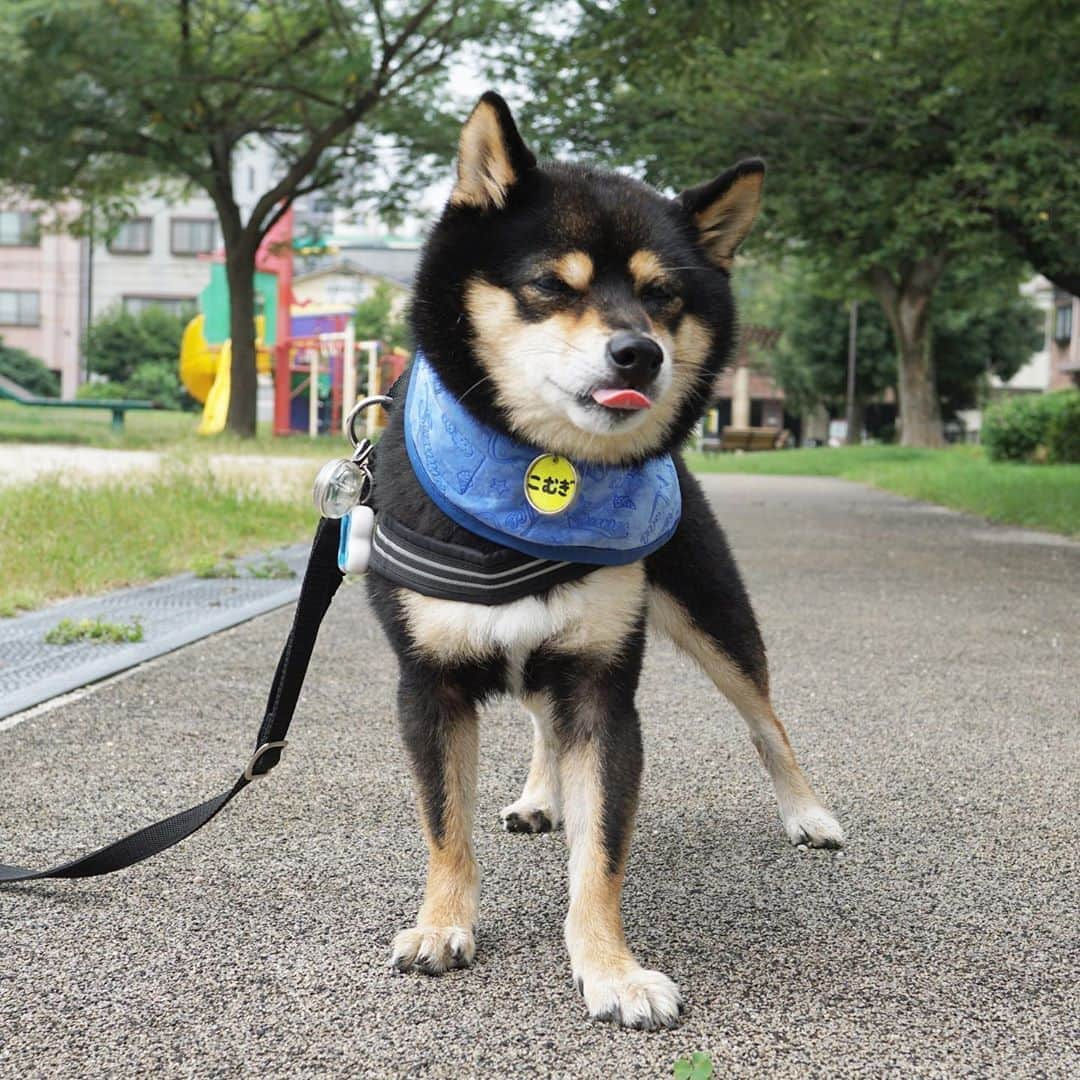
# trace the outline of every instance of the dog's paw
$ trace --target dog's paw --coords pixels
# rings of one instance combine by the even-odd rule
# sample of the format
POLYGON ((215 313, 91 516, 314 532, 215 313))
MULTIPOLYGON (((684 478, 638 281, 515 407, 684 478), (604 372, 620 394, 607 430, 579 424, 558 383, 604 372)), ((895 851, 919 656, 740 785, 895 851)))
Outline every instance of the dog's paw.
POLYGON ((646 1030, 676 1027, 685 1006, 676 984, 663 973, 634 965, 623 972, 575 975, 575 984, 585 1000, 590 1016, 596 1020, 618 1023, 625 1027, 646 1030))
POLYGON ((811 805, 794 811, 785 817, 784 823, 787 834, 793 845, 805 845, 816 848, 838 849, 842 847, 844 839, 843 830, 832 814, 819 805, 811 805))
POLYGON ((400 972, 416 970, 429 975, 439 975, 451 969, 470 967, 476 954, 473 931, 459 926, 417 926, 402 931, 395 936, 391 961, 392 968, 400 972))
POLYGON ((518 833, 547 833, 559 828, 562 821, 556 810, 549 804, 523 798, 504 808, 500 814, 503 827, 507 832, 518 833))

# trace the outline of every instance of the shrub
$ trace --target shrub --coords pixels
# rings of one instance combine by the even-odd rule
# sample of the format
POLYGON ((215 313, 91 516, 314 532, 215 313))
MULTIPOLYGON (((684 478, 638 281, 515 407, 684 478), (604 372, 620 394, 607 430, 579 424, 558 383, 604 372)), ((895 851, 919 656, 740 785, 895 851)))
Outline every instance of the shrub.
POLYGON ((87 332, 85 347, 89 371, 117 382, 128 382, 137 369, 148 363, 166 364, 175 369, 178 364, 181 338, 186 320, 156 307, 150 307, 136 315, 120 309, 111 310, 97 319, 87 332))
POLYGON ((1052 395, 1059 399, 1057 407, 1050 419, 1047 429, 1046 443, 1051 461, 1058 463, 1080 463, 1080 389, 1052 395))
POLYGON ((126 384, 127 396, 136 399, 152 400, 167 409, 179 410, 193 408, 194 401, 182 386, 178 373, 177 360, 167 363, 153 361, 144 363, 137 368, 126 384))
POLYGON ((83 400, 122 400, 135 396, 128 392, 128 385, 107 380, 102 380, 83 384, 78 388, 76 397, 83 400))
POLYGON ((987 409, 982 428, 982 441, 992 461, 1026 461, 1049 452, 1051 424, 1060 412, 1065 413, 1076 390, 1055 393, 1018 396, 996 404, 987 409))
POLYGON ((17 383, 33 395, 48 397, 58 396, 60 387, 59 376, 36 357, 21 349, 5 345, 0 339, 0 373, 17 383))

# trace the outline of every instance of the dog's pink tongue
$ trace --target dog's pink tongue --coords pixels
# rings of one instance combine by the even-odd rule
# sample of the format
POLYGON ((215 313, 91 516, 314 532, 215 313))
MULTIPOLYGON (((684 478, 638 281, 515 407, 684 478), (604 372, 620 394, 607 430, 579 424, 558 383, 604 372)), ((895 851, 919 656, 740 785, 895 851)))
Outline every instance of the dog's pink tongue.
POLYGON ((651 408, 652 403, 649 397, 639 391, 627 388, 604 388, 592 391, 592 397, 596 402, 604 407, 627 410, 638 410, 651 408))

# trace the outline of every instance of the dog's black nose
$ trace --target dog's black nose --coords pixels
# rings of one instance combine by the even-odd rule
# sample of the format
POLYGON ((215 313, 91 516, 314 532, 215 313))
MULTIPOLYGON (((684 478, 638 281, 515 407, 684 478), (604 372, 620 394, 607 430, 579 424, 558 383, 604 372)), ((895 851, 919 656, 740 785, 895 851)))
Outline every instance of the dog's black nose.
POLYGON ((658 343, 648 336, 632 331, 620 330, 613 335, 607 344, 607 354, 609 362, 626 384, 635 388, 642 388, 651 383, 661 368, 663 361, 663 352, 658 343))

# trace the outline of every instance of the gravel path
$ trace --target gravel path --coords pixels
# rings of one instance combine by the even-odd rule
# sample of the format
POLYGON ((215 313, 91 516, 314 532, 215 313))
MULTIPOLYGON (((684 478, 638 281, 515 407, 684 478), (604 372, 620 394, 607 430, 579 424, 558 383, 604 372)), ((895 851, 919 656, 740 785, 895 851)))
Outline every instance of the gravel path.
POLYGON ((305 493, 320 464, 313 459, 293 456, 241 454, 190 454, 178 456, 157 451, 117 450, 90 447, 43 444, 0 443, 0 486, 28 483, 48 474, 68 483, 100 483, 149 475, 166 466, 179 466, 194 472, 208 470, 217 477, 239 483, 258 483, 264 492, 269 485, 282 494, 292 496, 297 490, 305 493))
MULTIPOLYGON (((497 810, 516 796, 525 773, 530 735, 511 705, 493 707, 485 718, 477 845, 484 876, 478 966, 437 979, 390 975, 385 966, 392 934, 411 921, 421 892, 423 857, 392 712, 394 664, 356 585, 344 589, 326 623, 289 750, 279 768, 191 842, 154 861, 109 879, 0 890, 0 1076, 57 1076, 670 1077, 673 1060, 698 1049, 711 1052, 717 1076, 1076 1076, 1080 1069, 1077 822, 1080 544, 1004 528, 839 481, 725 475, 707 481, 752 589, 771 651, 776 699, 805 765, 850 835, 844 854, 790 850, 740 721, 689 663, 660 643, 651 644, 639 702, 646 723, 646 779, 624 904, 630 939, 641 959, 678 980, 690 1006, 682 1028, 656 1035, 591 1024, 573 990, 560 936, 566 896, 564 839, 509 836, 498 831, 497 810)), ((224 788, 243 760, 290 616, 284 610, 169 656, 0 734, 0 861, 44 864, 224 788)))

